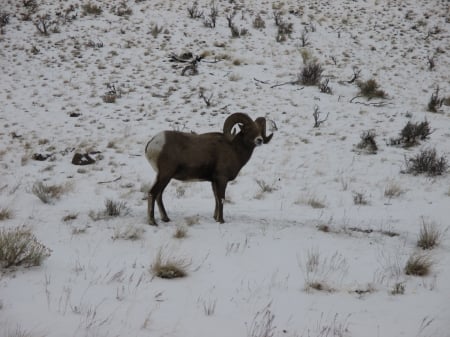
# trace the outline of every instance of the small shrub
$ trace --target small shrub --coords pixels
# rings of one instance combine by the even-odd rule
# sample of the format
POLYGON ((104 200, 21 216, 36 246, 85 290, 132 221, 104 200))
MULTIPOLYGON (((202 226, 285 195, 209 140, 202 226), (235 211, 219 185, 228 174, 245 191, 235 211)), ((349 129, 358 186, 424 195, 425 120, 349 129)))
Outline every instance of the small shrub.
POLYGON ((151 34, 153 38, 157 38, 162 31, 163 31, 164 27, 160 27, 156 24, 155 24, 151 27, 150 34, 151 34))
POLYGON ((191 6, 187 8, 188 13, 190 18, 195 19, 202 18, 203 16, 203 12, 198 9, 198 5, 196 1, 191 5, 191 6))
POLYGON ((442 106, 444 102, 444 98, 439 97, 439 86, 437 86, 435 90, 432 94, 429 101, 427 108, 427 111, 436 113, 442 106))
POLYGON ((329 85, 329 79, 325 79, 324 81, 320 82, 318 87, 319 87, 320 92, 332 95, 332 90, 330 86, 329 85))
POLYGON ((293 24, 291 23, 287 23, 283 22, 278 25, 277 35, 277 39, 276 37, 277 42, 283 42, 287 40, 287 37, 290 37, 293 31, 293 24))
POLYGON ((434 223, 428 223, 423 220, 422 223, 419 234, 417 242, 417 246, 423 249, 432 249, 438 245, 441 237, 442 233, 437 227, 434 223))
POLYGON ((125 202, 118 202, 108 199, 105 202, 105 215, 109 216, 110 217, 115 217, 126 214, 128 211, 128 209, 125 202))
POLYGON ((367 130, 369 131, 365 131, 360 135, 361 140, 357 145, 357 149, 362 150, 369 154, 376 154, 378 150, 378 147, 375 140, 376 134, 373 130, 367 130))
POLYGON ((10 14, 5 12, 0 11, 0 30, 9 23, 9 18, 10 14))
POLYGON ((253 21, 253 28, 258 29, 264 29, 265 27, 265 22, 262 18, 260 14, 258 14, 253 21))
POLYGON ((317 62, 310 62, 305 66, 303 67, 301 72, 298 77, 298 80, 300 84, 311 86, 315 85, 319 85, 321 78, 323 70, 322 66, 317 62))
POLYGON ((118 239, 135 241, 138 240, 142 239, 143 233, 145 232, 143 228, 135 226, 129 225, 124 228, 116 228, 112 237, 113 240, 118 240, 118 239))
POLYGON ((113 217, 116 217, 128 214, 129 213, 129 209, 126 204, 125 202, 117 202, 106 198, 105 203, 105 209, 102 211, 97 212, 93 211, 89 211, 89 216, 92 220, 96 221, 113 217))
POLYGON ((424 276, 429 275, 432 264, 432 262, 428 255, 420 254, 412 254, 406 263, 404 270, 407 275, 420 276, 424 276))
POLYGON ((275 336, 276 327, 274 323, 275 316, 270 309, 271 302, 262 309, 263 310, 258 310, 251 323, 247 328, 247 337, 271 337, 275 336))
POLYGON ((358 82, 358 86, 360 90, 359 94, 369 99, 376 98, 386 98, 386 94, 383 90, 379 89, 379 85, 376 81, 375 79, 370 79, 366 81, 360 81, 358 82))
POLYGON ((0 229, 0 266, 5 269, 16 266, 23 266, 28 267, 40 265, 44 258, 50 255, 50 250, 38 241, 34 235, 30 230, 24 227, 21 227, 13 229, 0 229))
POLYGON ((441 175, 447 170, 448 166, 447 160, 444 156, 438 157, 435 149, 425 149, 418 154, 414 157, 407 159, 406 164, 406 172, 412 174, 416 175, 421 174, 426 174, 430 176, 434 176, 441 175))
MULTIPOLYGON (((128 8, 126 1, 122 1, 118 6, 114 8, 113 12, 118 16, 128 16, 132 14, 132 10, 129 6, 128 8)), ((100 10, 100 12, 99 15, 101 12, 100 10)))
POLYGON ((81 6, 83 15, 100 15, 102 12, 102 10, 100 6, 94 4, 89 1, 81 6))
POLYGON ((173 235, 174 238, 179 239, 186 238, 187 234, 187 230, 186 227, 182 226, 178 226, 176 229, 174 234, 173 235))
POLYGON ((153 275, 160 278, 167 279, 181 278, 187 276, 187 269, 191 263, 185 259, 180 258, 176 259, 168 257, 163 256, 163 251, 164 250, 160 249, 151 267, 151 271, 153 275))
POLYGON ((305 260, 300 263, 300 268, 301 268, 305 278, 305 291, 317 290, 318 291, 332 292, 336 289, 329 284, 337 277, 341 280, 348 271, 348 265, 345 258, 340 254, 336 252, 332 256, 323 258, 318 250, 308 250, 305 260))
POLYGON ((269 184, 264 181, 265 180, 256 179, 256 182, 259 187, 261 192, 264 193, 270 193, 277 190, 277 188, 273 185, 275 184, 269 184))
POLYGON ((359 192, 355 192, 353 196, 354 204, 357 205, 367 205, 368 203, 368 202, 364 194, 359 192))
POLYGON ((397 183, 393 181, 389 182, 384 191, 384 196, 388 198, 391 198, 398 197, 404 193, 404 191, 401 186, 397 183))
POLYGON ((6 208, 0 207, 0 221, 4 220, 11 219, 13 215, 13 212, 8 208, 6 208))
POLYGON ((311 206, 312 208, 319 209, 326 208, 325 200, 324 199, 320 199, 316 196, 314 195, 310 195, 305 198, 303 198, 297 203, 302 203, 311 206))
POLYGON ((66 215, 65 215, 62 220, 65 222, 69 222, 74 220, 77 219, 78 215, 77 213, 71 213, 66 215))
POLYGON ((70 186, 66 185, 47 185, 42 182, 36 182, 35 184, 34 182, 32 189, 32 193, 38 197, 42 202, 46 204, 50 203, 55 200, 60 198, 62 194, 68 190, 70 186))
POLYGON ((404 126, 400 133, 400 137, 396 139, 391 139, 391 145, 402 145, 405 147, 411 147, 419 144, 421 140, 426 140, 431 133, 431 129, 428 121, 424 121, 419 123, 414 123, 410 121, 404 126))
POLYGON ((404 283, 402 282, 399 282, 395 283, 391 291, 391 294, 394 295, 403 295, 405 292, 406 287, 404 283))

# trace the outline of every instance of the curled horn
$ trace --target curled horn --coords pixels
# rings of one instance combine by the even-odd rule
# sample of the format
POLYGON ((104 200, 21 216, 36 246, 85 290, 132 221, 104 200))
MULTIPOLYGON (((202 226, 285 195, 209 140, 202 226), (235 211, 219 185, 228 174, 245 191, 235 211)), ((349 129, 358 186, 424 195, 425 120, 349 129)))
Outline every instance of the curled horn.
POLYGON ((250 125, 254 123, 252 119, 246 114, 242 113, 234 113, 227 118, 224 123, 223 130, 225 137, 231 141, 235 137, 235 133, 231 133, 231 131, 235 124, 243 124, 244 127, 250 125))
POLYGON ((261 135, 263 139, 264 144, 268 144, 273 136, 273 133, 268 136, 266 136, 266 119, 263 117, 258 117, 255 121, 255 122, 258 126, 261 132, 261 135))

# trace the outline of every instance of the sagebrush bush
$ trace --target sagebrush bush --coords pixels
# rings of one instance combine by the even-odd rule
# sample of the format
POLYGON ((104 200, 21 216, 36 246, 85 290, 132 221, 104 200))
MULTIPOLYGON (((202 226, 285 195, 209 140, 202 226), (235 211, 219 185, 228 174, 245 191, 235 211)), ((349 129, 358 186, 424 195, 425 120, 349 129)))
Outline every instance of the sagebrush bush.
POLYGON ((356 145, 359 150, 363 150, 367 153, 372 154, 376 154, 378 150, 378 147, 375 139, 376 135, 375 131, 371 130, 367 130, 362 133, 360 137, 361 141, 356 145))
POLYGON ((406 147, 413 146, 419 144, 419 140, 424 140, 428 138, 431 133, 431 129, 428 121, 424 121, 419 123, 415 123, 408 121, 400 133, 400 137, 398 141, 406 147))
POLYGON ((435 91, 432 94, 429 101, 427 106, 427 110, 430 112, 434 112, 434 113, 438 112, 439 108, 441 108, 444 102, 444 98, 441 98, 439 95, 439 87, 436 87, 435 91))
POLYGON ((23 227, 18 227, 20 228, 0 229, 0 266, 5 269, 16 266, 23 266, 28 267, 40 265, 44 258, 50 255, 50 250, 37 240, 35 236, 30 229, 23 227))
POLYGON ((262 15, 258 14, 253 21, 253 28, 257 29, 261 29, 265 28, 265 22, 261 16, 262 15))
POLYGON ((318 85, 319 85, 320 81, 322 77, 323 68, 322 67, 318 62, 309 62, 307 65, 302 68, 301 72, 298 76, 298 82, 301 84, 309 86, 318 85))
POLYGON ((97 5, 94 4, 89 1, 81 6, 83 15, 100 15, 102 12, 102 8, 97 5))
POLYGON ((412 174, 416 175, 421 174, 426 174, 430 176, 434 176, 441 175, 446 172, 448 166, 447 159, 443 156, 439 157, 437 154, 435 149, 425 149, 415 156, 406 160, 406 172, 412 174))
POLYGON ((376 98, 386 98, 386 94, 384 90, 379 89, 379 85, 375 79, 370 79, 366 81, 359 81, 357 84, 360 90, 359 94, 369 99, 376 98))

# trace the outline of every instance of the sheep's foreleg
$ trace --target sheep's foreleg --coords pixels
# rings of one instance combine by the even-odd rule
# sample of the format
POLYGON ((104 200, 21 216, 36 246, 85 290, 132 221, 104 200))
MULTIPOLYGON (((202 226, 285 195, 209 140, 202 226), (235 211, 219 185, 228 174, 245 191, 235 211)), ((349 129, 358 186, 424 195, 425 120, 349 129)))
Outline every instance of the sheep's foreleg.
POLYGON ((220 180, 212 183, 215 199, 215 205, 214 218, 217 222, 221 223, 225 222, 223 218, 223 206, 225 198, 225 192, 227 183, 226 179, 221 181, 220 180))
POLYGON ((148 220, 149 224, 153 226, 157 226, 157 224, 154 217, 154 206, 155 200, 150 192, 148 194, 148 220))

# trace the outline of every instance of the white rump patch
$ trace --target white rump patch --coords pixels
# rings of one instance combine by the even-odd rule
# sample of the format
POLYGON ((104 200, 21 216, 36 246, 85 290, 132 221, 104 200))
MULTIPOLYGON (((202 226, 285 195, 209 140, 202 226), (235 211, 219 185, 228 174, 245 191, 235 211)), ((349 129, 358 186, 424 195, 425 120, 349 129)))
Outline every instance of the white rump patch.
POLYGON ((157 161, 158 163, 159 154, 160 154, 165 143, 165 134, 164 132, 160 132, 152 138, 149 142, 146 147, 146 157, 149 162, 155 171, 156 172, 158 172, 157 161))

